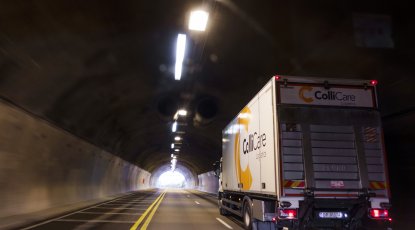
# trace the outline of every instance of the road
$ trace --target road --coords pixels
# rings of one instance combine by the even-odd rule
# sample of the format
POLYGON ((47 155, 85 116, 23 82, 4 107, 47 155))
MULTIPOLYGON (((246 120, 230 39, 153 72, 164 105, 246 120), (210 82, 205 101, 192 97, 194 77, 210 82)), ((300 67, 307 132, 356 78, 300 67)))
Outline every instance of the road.
POLYGON ((243 229, 239 220, 235 217, 224 217, 219 214, 215 197, 194 190, 170 189, 157 189, 135 192, 112 200, 97 204, 51 219, 23 228, 23 230, 33 229, 34 230, 53 230, 57 229, 61 230, 72 229, 80 230, 87 229, 124 229, 129 230, 162 229, 176 230, 195 229, 199 230, 210 229, 243 229))

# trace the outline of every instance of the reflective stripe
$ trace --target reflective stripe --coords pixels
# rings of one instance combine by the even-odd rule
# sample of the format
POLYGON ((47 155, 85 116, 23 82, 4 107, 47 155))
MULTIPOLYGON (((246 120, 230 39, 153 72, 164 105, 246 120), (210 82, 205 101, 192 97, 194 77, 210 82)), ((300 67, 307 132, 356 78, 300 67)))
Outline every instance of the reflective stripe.
POLYGON ((284 180, 284 188, 303 188, 305 187, 305 183, 304 181, 296 180, 284 180))
POLYGON ((387 184, 385 182, 381 181, 370 181, 370 188, 376 190, 382 190, 387 188, 387 184))

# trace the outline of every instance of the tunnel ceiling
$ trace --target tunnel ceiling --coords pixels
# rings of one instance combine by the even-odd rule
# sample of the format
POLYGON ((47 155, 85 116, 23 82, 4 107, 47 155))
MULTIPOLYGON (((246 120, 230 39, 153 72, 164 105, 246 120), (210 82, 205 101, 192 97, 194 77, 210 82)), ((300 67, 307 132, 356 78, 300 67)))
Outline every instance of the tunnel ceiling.
POLYGON ((185 131, 179 161, 198 174, 212 169, 212 163, 221 157, 221 131, 251 97, 275 74, 376 79, 380 81, 380 94, 383 101, 382 112, 386 117, 413 108, 414 102, 396 102, 415 95, 410 85, 414 83, 412 71, 414 40, 409 28, 413 21, 408 10, 397 1, 258 1, 239 0, 197 1, 193 0, 115 1, 1 1, 0 7, 0 93, 2 97, 103 148, 145 169, 152 171, 169 162, 173 137, 171 130, 173 116, 179 107, 186 107, 190 113, 185 120, 181 120, 180 130, 185 131), (394 48, 377 48, 357 47, 353 19, 355 14, 383 14, 392 18, 394 48), (187 32, 186 23, 189 10, 204 5, 210 12, 208 31, 199 34, 187 32), (184 75, 181 81, 174 81, 175 43, 178 32, 187 33, 190 37, 184 64, 184 75))

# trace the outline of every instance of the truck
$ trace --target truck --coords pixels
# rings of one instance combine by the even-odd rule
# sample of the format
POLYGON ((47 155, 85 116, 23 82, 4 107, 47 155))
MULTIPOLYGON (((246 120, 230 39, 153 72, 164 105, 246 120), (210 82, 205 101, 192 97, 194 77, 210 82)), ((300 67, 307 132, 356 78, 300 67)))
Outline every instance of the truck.
POLYGON ((389 211, 391 206, 389 183, 381 119, 377 101, 376 80, 336 79, 277 75, 272 77, 268 82, 222 131, 222 156, 220 162, 218 202, 220 215, 236 215, 242 218, 245 229, 392 229, 389 211))

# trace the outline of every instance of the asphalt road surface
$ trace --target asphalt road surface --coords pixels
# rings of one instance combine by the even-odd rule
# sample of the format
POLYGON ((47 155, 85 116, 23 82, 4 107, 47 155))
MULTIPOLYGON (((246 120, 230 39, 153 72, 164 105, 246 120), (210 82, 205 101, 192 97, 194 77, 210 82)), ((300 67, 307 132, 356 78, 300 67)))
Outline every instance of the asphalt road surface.
POLYGON ((51 219, 23 228, 23 230, 29 229, 42 230, 58 230, 74 229, 78 230, 89 229, 124 229, 129 230, 144 229, 163 229, 176 230, 195 229, 199 230, 224 229, 243 229, 240 220, 234 216, 225 217, 220 215, 218 211, 216 198, 208 194, 192 190, 172 189, 156 189, 132 193, 125 196, 91 206, 51 219))

